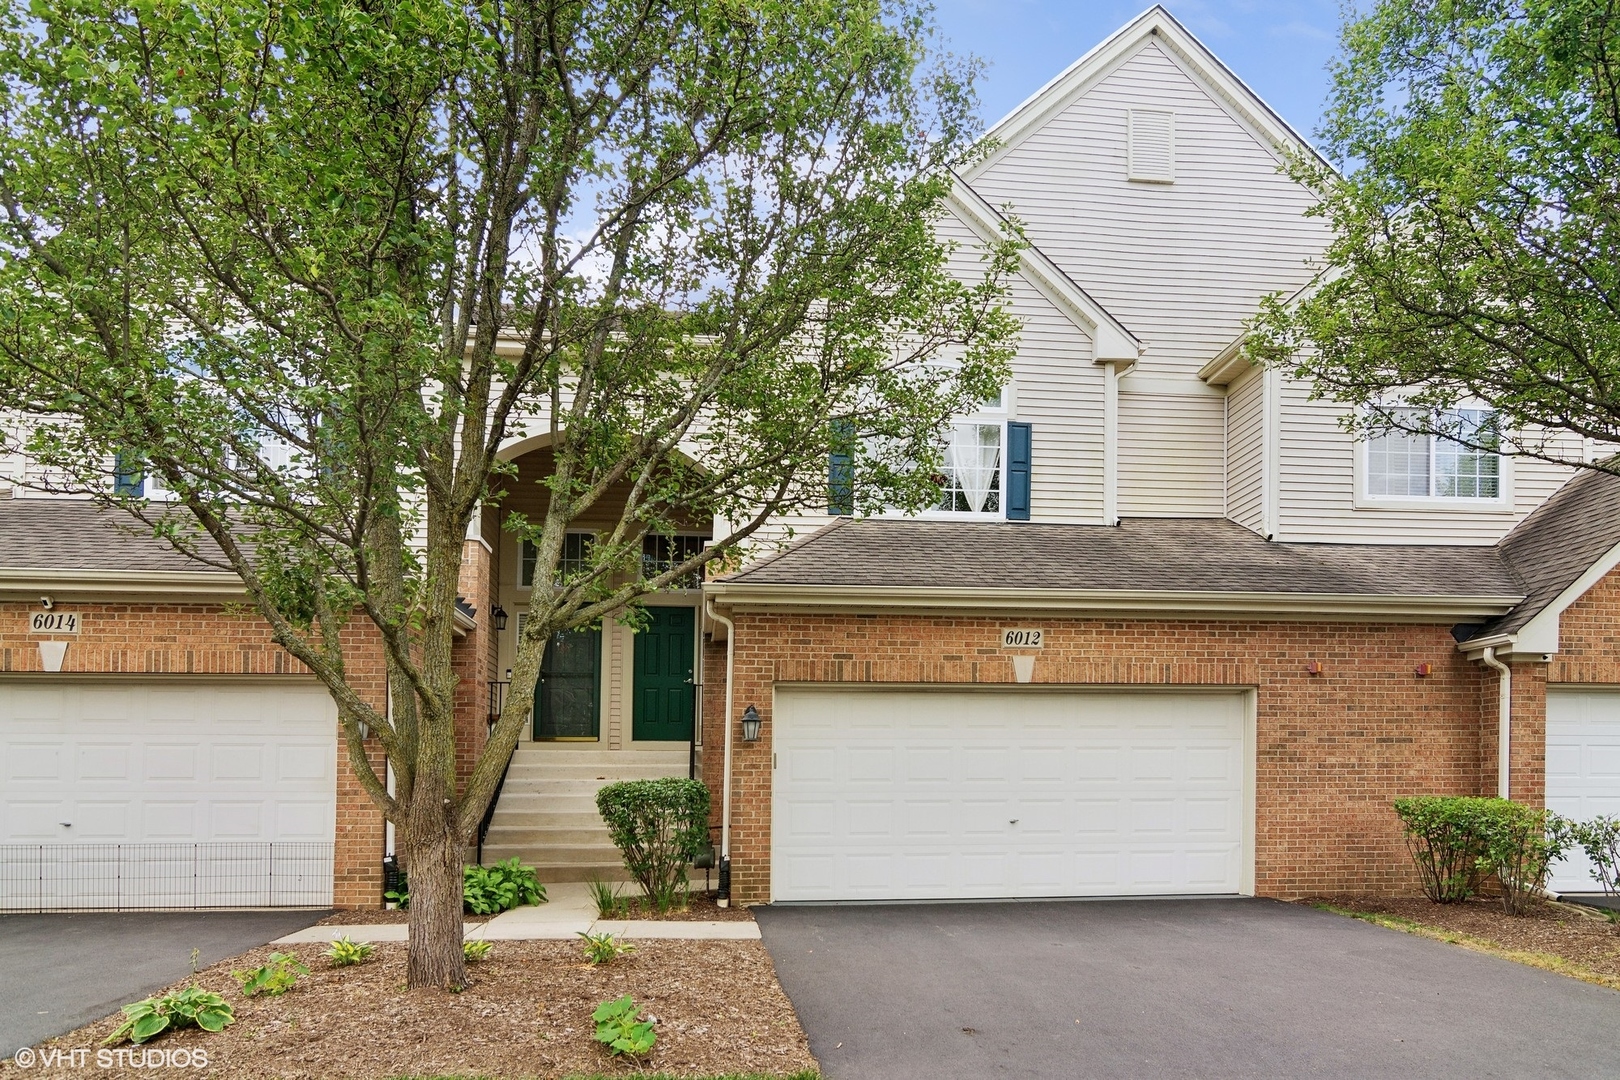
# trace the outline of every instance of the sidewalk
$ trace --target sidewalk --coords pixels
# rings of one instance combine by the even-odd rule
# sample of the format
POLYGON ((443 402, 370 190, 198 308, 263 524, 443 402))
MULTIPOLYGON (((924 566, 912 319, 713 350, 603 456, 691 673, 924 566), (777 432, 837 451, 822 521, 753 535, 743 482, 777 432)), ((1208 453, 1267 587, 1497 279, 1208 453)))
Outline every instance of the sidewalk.
MULTIPOLYGON (((586 883, 568 883, 547 886, 548 904, 513 909, 496 916, 484 923, 464 926, 466 940, 509 940, 572 939, 582 932, 614 934, 624 938, 708 940, 757 940, 761 936, 755 922, 723 921, 599 920, 586 883)), ((272 944, 320 943, 346 936, 356 941, 381 942, 404 942, 409 937, 406 923, 312 926, 275 940, 272 944)))

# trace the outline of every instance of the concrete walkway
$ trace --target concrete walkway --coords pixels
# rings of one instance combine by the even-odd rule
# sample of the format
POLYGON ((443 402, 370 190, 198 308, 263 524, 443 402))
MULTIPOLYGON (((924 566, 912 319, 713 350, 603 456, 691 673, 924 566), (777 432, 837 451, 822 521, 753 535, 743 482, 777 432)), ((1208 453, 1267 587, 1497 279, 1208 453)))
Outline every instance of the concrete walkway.
MULTIPOLYGON (((572 939, 582 932, 614 934, 623 938, 709 940, 757 940, 760 936, 758 925, 750 921, 705 921, 599 920, 586 883, 560 883, 547 886, 548 904, 512 909, 479 924, 465 924, 464 935, 467 940, 517 940, 572 939)), ((347 936, 356 941, 399 942, 408 940, 408 926, 402 923, 313 926, 278 939, 275 944, 324 942, 347 936)))

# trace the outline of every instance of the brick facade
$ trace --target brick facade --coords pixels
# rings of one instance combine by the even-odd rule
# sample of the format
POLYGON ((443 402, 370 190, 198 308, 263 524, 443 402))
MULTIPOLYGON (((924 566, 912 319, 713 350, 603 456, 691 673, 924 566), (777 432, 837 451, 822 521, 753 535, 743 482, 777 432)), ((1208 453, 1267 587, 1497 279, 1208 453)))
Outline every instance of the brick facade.
MULTIPOLYGON (((1494 790, 1495 674, 1461 656, 1446 625, 1077 619, 1041 618, 1048 637, 1033 672, 1035 683, 1098 687, 1226 686, 1256 688, 1256 892, 1281 897, 1328 893, 1404 893, 1417 886, 1390 801, 1401 795, 1427 793, 1488 794, 1494 790), (1416 673, 1427 662, 1431 675, 1416 673)), ((744 904, 770 898, 771 710, 775 683, 1015 684, 1012 660, 999 646, 1005 618, 914 615, 753 613, 737 612, 734 713, 754 703, 767 722, 758 744, 734 743, 732 845, 734 897, 744 904)), ((705 709, 705 776, 719 803, 725 650, 710 648, 705 709)), ((1516 774, 1525 779, 1524 797, 1541 797, 1529 767, 1541 759, 1540 724, 1527 715, 1526 728, 1515 730, 1516 774)), ((1516 698, 1545 692, 1528 670, 1516 683, 1516 698)))
MULTIPOLYGON (((80 633, 71 638, 60 675, 119 673, 131 675, 312 678, 307 669, 272 641, 269 630, 257 613, 241 604, 88 601, 62 600, 57 610, 78 612, 84 621, 80 633)), ((338 908, 374 908, 382 905, 382 865, 387 831, 381 814, 355 777, 341 732, 334 732, 337 750, 333 901, 338 908)), ((467 541, 460 591, 478 611, 478 626, 456 642, 453 661, 460 681, 457 692, 457 774, 464 780, 486 739, 487 683, 494 677, 495 635, 487 617, 493 593, 488 549, 479 541, 467 541)), ((345 629, 346 671, 351 684, 374 709, 385 710, 387 693, 382 647, 363 621, 356 618, 345 629)), ((28 632, 28 620, 36 603, 0 600, 0 675, 43 672, 36 636, 28 632)), ((368 759, 381 777, 386 763, 379 740, 367 743, 368 759)))

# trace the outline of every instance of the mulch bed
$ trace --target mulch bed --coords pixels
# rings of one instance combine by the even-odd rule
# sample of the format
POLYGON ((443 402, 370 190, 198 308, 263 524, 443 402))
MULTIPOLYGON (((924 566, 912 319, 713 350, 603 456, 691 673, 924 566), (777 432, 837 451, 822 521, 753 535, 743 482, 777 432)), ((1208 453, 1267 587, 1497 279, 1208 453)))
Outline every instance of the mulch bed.
POLYGON ((235 1010, 236 1022, 215 1035, 193 1029, 165 1034, 144 1045, 150 1050, 207 1050, 207 1069, 98 1068, 95 1050, 119 1022, 112 1016, 40 1045, 44 1048, 90 1048, 84 1064, 22 1068, 0 1062, 0 1078, 82 1078, 194 1074, 214 1077, 336 1080, 448 1074, 501 1080, 587 1073, 633 1076, 645 1070, 685 1075, 747 1072, 780 1075, 816 1069, 803 1032, 765 951, 758 941, 643 941, 633 955, 596 968, 583 963, 577 942, 503 940, 486 960, 470 966, 471 984, 459 995, 435 990, 405 991, 405 945, 383 943, 369 962, 352 968, 331 968, 317 945, 284 946, 312 969, 284 996, 244 998, 228 971, 260 965, 273 948, 261 948, 205 969, 180 985, 197 984, 222 994, 235 1010), (629 992, 658 1021, 656 1046, 645 1063, 612 1059, 596 1041, 590 1014, 598 1004, 629 992))
POLYGON ((1388 916, 1446 934, 1459 935, 1492 945, 1507 953, 1531 954, 1560 961, 1574 969, 1568 974, 1597 976, 1595 980, 1620 987, 1620 931, 1599 912, 1566 903, 1542 903, 1523 917, 1508 916, 1499 900, 1475 898, 1458 904, 1435 904, 1424 898, 1364 898, 1324 897, 1305 902, 1324 904, 1354 912, 1388 916))
POLYGON ((637 920, 666 921, 724 921, 751 922, 755 920, 748 909, 739 907, 719 908, 712 896, 704 893, 692 893, 689 899, 688 907, 660 913, 639 896, 631 898, 630 911, 626 918, 637 920))

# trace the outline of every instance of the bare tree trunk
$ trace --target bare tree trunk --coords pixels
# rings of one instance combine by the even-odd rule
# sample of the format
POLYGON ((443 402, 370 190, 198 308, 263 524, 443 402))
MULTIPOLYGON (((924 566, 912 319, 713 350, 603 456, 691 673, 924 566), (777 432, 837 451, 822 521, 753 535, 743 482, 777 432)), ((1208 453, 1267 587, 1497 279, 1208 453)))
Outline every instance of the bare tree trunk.
POLYGON ((431 986, 458 990, 466 984, 466 964, 463 952, 463 863, 466 847, 443 796, 425 799, 419 783, 404 844, 408 860, 409 910, 407 987, 431 986))

